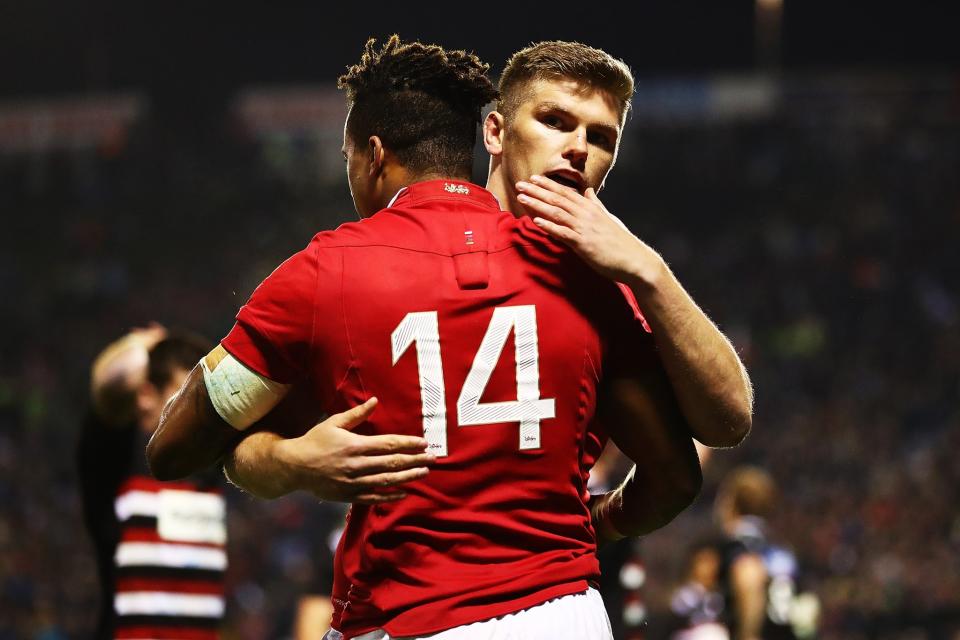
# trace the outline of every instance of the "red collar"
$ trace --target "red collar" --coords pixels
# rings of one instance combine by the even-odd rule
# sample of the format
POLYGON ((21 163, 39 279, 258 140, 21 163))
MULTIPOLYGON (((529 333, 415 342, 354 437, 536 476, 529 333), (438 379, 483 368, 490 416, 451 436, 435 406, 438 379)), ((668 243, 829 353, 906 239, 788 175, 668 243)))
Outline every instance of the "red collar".
POLYGON ((396 205, 431 199, 462 199, 474 202, 479 205, 488 208, 493 207, 498 211, 502 209, 495 196, 487 190, 475 184, 461 180, 449 179, 438 179, 414 183, 400 190, 389 203, 387 209, 396 205))

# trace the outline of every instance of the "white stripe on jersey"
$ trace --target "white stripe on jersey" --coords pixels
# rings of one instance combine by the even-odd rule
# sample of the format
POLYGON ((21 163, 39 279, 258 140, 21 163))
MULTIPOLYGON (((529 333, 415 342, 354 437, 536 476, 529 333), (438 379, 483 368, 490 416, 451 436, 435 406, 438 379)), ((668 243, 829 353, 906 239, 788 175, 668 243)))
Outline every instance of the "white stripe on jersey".
POLYGON ((151 492, 139 490, 132 490, 124 493, 117 498, 115 502, 115 509, 118 520, 122 522, 133 516, 139 516, 156 517, 158 513, 159 503, 159 496, 157 492, 151 492))
POLYGON ((122 542, 118 545, 115 555, 115 563, 120 567, 135 565, 142 565, 181 568, 192 568, 214 570, 225 570, 227 563, 227 557, 224 549, 172 544, 140 542, 122 542))
POLYGON ((163 615, 219 618, 223 616, 225 607, 223 596, 141 591, 117 593, 114 599, 114 607, 117 615, 163 615))
POLYGON ((725 627, 718 623, 713 622, 696 625, 688 629, 675 632, 670 640, 729 640, 729 634, 725 627))

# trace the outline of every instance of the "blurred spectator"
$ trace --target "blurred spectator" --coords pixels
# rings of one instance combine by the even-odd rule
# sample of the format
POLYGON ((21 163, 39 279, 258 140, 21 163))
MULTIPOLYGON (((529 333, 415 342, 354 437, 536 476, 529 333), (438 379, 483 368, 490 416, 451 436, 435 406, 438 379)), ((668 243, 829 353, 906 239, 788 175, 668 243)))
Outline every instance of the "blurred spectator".
POLYGON ((92 407, 84 420, 78 448, 78 469, 84 518, 95 550, 101 589, 96 638, 168 638, 174 635, 215 640, 224 615, 224 571, 227 565, 225 504, 217 472, 211 472, 173 484, 161 483, 150 477, 143 452, 148 438, 157 428, 164 405, 179 389, 194 364, 213 347, 208 340, 191 334, 170 332, 156 325, 132 331, 106 348, 94 361, 91 376, 92 407))
POLYGON ((722 482, 715 503, 715 513, 724 537, 717 547, 715 563, 711 565, 711 558, 703 555, 693 557, 698 563, 698 584, 718 591, 723 599, 720 609, 721 620, 735 640, 795 640, 815 635, 820 602, 813 594, 799 593, 801 569, 794 553, 788 548, 772 542, 767 519, 781 507, 782 500, 770 475, 758 467, 743 466, 733 470, 722 482), (712 566, 716 572, 711 581, 708 571, 712 566))
POLYGON ((721 557, 718 542, 711 539, 707 539, 690 546, 685 559, 686 563, 684 581, 671 597, 669 618, 665 625, 664 633, 672 640, 729 640, 730 635, 724 622, 725 606, 723 595, 720 591, 719 575, 721 563, 721 557))

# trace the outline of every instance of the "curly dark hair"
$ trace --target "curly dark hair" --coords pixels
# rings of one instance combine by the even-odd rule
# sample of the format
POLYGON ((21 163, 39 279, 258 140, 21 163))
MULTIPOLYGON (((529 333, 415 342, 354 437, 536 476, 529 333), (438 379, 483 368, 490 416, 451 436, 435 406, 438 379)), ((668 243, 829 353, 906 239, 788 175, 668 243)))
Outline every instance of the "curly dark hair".
POLYGON ((350 67, 338 80, 338 88, 345 89, 350 110, 346 132, 358 143, 374 135, 380 136, 384 146, 395 154, 402 164, 416 173, 470 178, 474 148, 482 107, 497 98, 497 90, 486 75, 489 67, 473 54, 460 50, 449 51, 439 46, 416 42, 402 43, 397 35, 392 35, 378 51, 374 37, 367 40, 360 62, 350 67))

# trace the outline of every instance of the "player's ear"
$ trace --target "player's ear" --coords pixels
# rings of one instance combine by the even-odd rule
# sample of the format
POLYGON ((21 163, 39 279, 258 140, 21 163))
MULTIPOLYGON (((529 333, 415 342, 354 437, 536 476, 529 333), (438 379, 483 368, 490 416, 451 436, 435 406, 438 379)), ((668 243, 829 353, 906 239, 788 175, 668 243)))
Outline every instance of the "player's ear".
POLYGON ((483 132, 484 144, 488 152, 492 156, 497 156, 501 155, 503 150, 504 116, 497 111, 491 111, 485 118, 483 126, 483 132))
POLYGON ((369 162, 369 175, 374 178, 384 170, 385 150, 379 136, 373 135, 368 140, 369 162))

